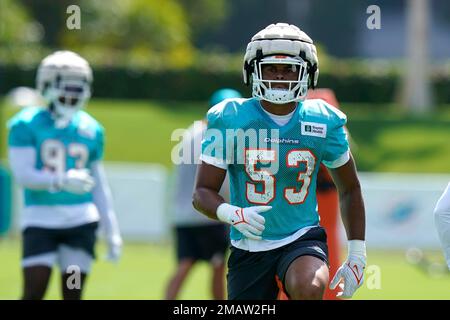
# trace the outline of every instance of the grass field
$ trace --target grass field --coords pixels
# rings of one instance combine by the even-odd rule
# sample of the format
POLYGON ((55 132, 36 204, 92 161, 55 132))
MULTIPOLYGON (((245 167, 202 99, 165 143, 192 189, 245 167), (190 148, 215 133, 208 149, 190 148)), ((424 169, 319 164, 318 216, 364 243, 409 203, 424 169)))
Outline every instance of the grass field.
MULTIPOLYGON (((123 258, 118 265, 113 265, 100 259, 95 263, 84 295, 84 299, 143 299, 158 300, 163 299, 166 282, 175 268, 173 248, 169 245, 125 243, 123 258)), ((366 284, 361 287, 353 298, 361 299, 450 299, 450 274, 430 276, 413 266, 407 263, 403 252, 375 251, 368 249, 368 271, 372 265, 379 267, 381 277, 379 281, 381 289, 375 289, 378 279, 373 278, 376 273, 366 272, 366 284)), ((16 240, 7 239, 0 242, 0 256, 2 260, 2 270, 0 274, 0 299, 17 299, 20 295, 21 288, 20 257, 20 243, 16 240)), ((210 299, 209 288, 209 278, 210 272, 206 263, 200 263, 195 268, 185 284, 179 298, 184 299, 210 299)), ((59 277, 56 268, 47 294, 45 299, 59 299, 59 277)), ((444 262, 440 252, 430 252, 432 259, 439 262, 444 262)), ((100 245, 97 249, 100 257, 104 251, 104 247, 100 245)))

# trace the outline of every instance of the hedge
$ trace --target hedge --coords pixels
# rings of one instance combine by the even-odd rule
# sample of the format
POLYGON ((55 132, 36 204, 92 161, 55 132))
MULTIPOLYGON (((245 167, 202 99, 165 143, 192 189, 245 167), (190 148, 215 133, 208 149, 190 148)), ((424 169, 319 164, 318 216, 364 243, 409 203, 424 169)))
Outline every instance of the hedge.
MULTIPOLYGON (((214 73, 203 70, 191 69, 192 70, 156 72, 135 70, 122 68, 95 68, 94 73, 93 93, 96 97, 132 99, 181 100, 185 101, 206 100, 215 89, 222 87, 231 87, 241 91, 245 95, 250 95, 250 88, 244 86, 242 82, 242 75, 238 72, 228 72, 214 73)), ((334 89, 339 101, 369 103, 388 103, 394 101, 396 97, 396 93, 400 87, 400 78, 396 75, 390 74, 373 77, 358 75, 340 75, 321 73, 319 79, 319 86, 334 89)), ((29 86, 34 87, 35 69, 22 69, 16 66, 4 65, 0 67, 0 94, 4 94, 14 87, 21 86, 29 86)), ((435 102, 439 104, 450 103, 450 77, 441 77, 433 79, 433 88, 435 96, 435 102)))

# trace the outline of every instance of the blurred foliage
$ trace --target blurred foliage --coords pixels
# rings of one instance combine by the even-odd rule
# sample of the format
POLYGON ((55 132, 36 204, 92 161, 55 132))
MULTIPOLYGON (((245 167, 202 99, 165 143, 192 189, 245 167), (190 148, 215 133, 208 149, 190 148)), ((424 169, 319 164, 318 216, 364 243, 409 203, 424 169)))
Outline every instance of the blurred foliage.
POLYGON ((50 47, 58 46, 61 35, 67 31, 66 24, 66 20, 68 16, 66 12, 68 6, 79 3, 79 0, 60 0, 56 1, 52 0, 16 0, 17 4, 22 4, 23 7, 26 8, 30 15, 30 18, 34 20, 40 25, 43 32, 41 42, 43 46, 50 47))
POLYGON ((32 43, 38 43, 42 37, 42 30, 37 26, 35 21, 30 16, 29 12, 19 3, 13 0, 2 0, 0 3, 0 45, 16 44, 21 45, 32 43))
POLYGON ((108 1, 96 0, 36 0, 2 0, 0 14, 0 58, 3 63, 25 65, 31 65, 39 63, 43 56, 56 49, 67 48, 78 52, 84 56, 94 65, 119 65, 133 67, 146 67, 152 70, 187 68, 193 65, 197 51, 194 46, 195 38, 204 32, 218 28, 228 12, 226 0, 112 0, 108 1), (66 11, 69 5, 76 5, 80 7, 81 15, 81 29, 68 30, 65 22, 72 15, 66 11))
POLYGON ((183 6, 191 29, 193 42, 196 44, 197 40, 210 33, 219 29, 226 19, 230 12, 230 5, 229 1, 223 0, 177 0, 183 6))
POLYGON ((41 24, 33 18, 29 11, 25 7, 15 0, 0 0, 0 62, 7 63, 13 62, 25 67, 30 66, 34 66, 36 60, 42 59, 43 48, 41 42, 45 32, 41 24))
POLYGON ((71 32, 65 32, 61 39, 62 46, 71 48, 96 60, 101 60, 106 64, 112 64, 116 62, 114 58, 117 54, 122 61, 131 61, 155 66, 168 65, 175 67, 185 67, 192 64, 193 48, 190 38, 190 28, 184 10, 176 0, 112 0, 108 1, 94 0, 84 0, 79 3, 83 13, 82 29, 71 32))

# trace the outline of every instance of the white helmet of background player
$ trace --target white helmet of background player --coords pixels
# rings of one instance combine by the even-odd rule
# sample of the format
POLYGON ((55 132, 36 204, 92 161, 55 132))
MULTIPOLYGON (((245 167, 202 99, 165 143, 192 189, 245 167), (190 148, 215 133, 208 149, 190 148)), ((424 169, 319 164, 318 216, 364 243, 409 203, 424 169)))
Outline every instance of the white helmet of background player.
POLYGON ((56 51, 42 60, 38 68, 37 73, 36 82, 38 90, 48 103, 49 109, 55 119, 57 126, 64 127, 68 124, 77 111, 84 107, 90 97, 91 93, 90 89, 93 77, 91 68, 86 60, 76 53, 69 51, 56 51))
POLYGON ((317 52, 312 40, 305 32, 301 31, 298 27, 284 23, 277 23, 268 26, 253 36, 247 47, 244 59, 243 74, 244 83, 248 85, 252 83, 252 95, 272 103, 281 104, 297 101, 301 101, 306 98, 308 87, 315 88, 319 74, 317 52), (269 81, 262 78, 262 67, 266 64, 289 64, 295 70, 299 69, 298 79, 294 81, 280 80, 273 80, 269 81), (288 89, 274 88, 274 84, 284 83, 288 84, 288 89))

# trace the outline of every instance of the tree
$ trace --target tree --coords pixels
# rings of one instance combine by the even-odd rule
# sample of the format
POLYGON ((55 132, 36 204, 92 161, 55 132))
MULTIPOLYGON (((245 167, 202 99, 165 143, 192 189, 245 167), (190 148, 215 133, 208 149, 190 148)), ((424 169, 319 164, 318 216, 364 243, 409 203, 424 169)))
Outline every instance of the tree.
POLYGON ((90 51, 92 55, 96 55, 102 62, 113 60, 115 55, 120 53, 126 55, 126 63, 147 63, 157 65, 161 63, 177 66, 182 66, 189 63, 192 58, 193 50, 190 40, 190 29, 182 7, 174 0, 112 0, 108 1, 94 0, 84 0, 80 2, 81 14, 81 29, 70 32, 65 32, 62 36, 61 42, 67 47, 90 51))
POLYGON ((60 0, 56 1, 52 0, 41 0, 37 1, 33 0, 20 0, 19 2, 26 8, 32 18, 40 24, 43 31, 42 36, 41 43, 48 47, 57 47, 59 44, 60 35, 65 31, 65 13, 68 6, 72 4, 77 4, 80 0, 60 0))
POLYGON ((178 0, 184 9, 191 29, 193 42, 196 46, 202 42, 202 38, 209 35, 212 32, 217 31, 223 24, 230 13, 231 5, 230 1, 222 0, 178 0))
POLYGON ((13 0, 0 0, 0 62, 4 64, 7 63, 16 63, 26 67, 32 66, 42 53, 42 47, 41 43, 44 33, 43 27, 21 3, 13 0))
POLYGON ((22 4, 11 0, 2 0, 0 3, 0 46, 9 46, 29 44, 37 43, 41 40, 42 32, 40 25, 35 21, 22 4))

